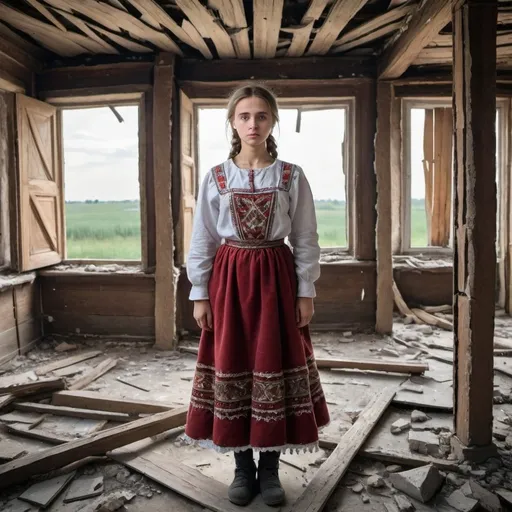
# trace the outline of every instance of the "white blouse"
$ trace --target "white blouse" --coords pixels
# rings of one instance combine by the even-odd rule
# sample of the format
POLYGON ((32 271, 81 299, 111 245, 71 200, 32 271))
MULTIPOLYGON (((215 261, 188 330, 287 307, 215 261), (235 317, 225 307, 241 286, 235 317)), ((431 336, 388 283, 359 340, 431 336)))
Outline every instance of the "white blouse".
POLYGON ((241 169, 231 159, 209 171, 200 188, 194 220, 190 249, 187 261, 187 273, 192 286, 190 300, 208 300, 208 284, 216 251, 226 238, 239 241, 254 239, 271 241, 287 238, 293 250, 298 282, 298 297, 316 297, 314 282, 320 277, 320 252, 314 203, 309 183, 300 167, 277 160, 271 165, 265 168, 251 170, 241 169))

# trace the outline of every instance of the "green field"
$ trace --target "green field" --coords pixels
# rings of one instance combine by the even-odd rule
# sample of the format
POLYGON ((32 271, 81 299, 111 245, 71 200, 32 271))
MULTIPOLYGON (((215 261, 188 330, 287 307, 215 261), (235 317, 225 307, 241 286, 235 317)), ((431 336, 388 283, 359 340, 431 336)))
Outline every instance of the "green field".
MULTIPOLYGON (((67 259, 141 259, 140 210, 138 201, 127 201, 123 202, 71 202, 66 205, 67 259)), ((346 214, 345 203, 338 201, 316 201, 316 207, 320 245, 324 247, 346 247, 346 214)), ((412 247, 427 246, 427 233, 426 218, 423 201, 413 199, 411 217, 412 232, 411 237, 412 247)))

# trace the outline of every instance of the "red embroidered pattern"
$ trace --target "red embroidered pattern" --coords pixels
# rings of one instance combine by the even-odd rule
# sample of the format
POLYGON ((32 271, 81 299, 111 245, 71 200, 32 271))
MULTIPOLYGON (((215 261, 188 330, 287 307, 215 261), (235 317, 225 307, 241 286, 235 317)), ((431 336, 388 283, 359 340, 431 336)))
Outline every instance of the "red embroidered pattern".
POLYGON ((289 415, 313 414, 313 404, 324 397, 314 357, 310 357, 307 362, 307 366, 300 367, 273 373, 246 372, 236 373, 224 373, 209 366, 198 364, 194 380, 191 402, 192 407, 209 410, 216 417, 230 420, 242 417, 251 417, 256 420, 269 422, 283 419, 289 415))
POLYGON ((213 169, 216 185, 217 184, 218 189, 221 194, 226 192, 227 185, 226 180, 226 178, 223 167, 222 165, 218 166, 213 169))
POLYGON ((231 209, 233 220, 239 236, 241 240, 264 240, 269 238, 271 231, 275 207, 276 192, 247 194, 234 192, 231 197, 231 209))
POLYGON ((279 188, 282 190, 289 190, 291 183, 291 179, 292 175, 293 167, 291 164, 287 163, 283 163, 283 166, 281 172, 281 179, 279 188))

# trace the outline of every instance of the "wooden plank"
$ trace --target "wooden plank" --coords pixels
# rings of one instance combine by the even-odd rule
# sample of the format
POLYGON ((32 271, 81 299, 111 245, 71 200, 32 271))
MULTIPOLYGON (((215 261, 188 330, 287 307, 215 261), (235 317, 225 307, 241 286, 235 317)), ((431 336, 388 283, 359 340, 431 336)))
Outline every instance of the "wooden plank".
POLYGON ((369 21, 365 22, 353 29, 344 33, 340 38, 333 43, 333 48, 337 49, 351 43, 358 41, 362 42, 363 38, 368 37, 373 33, 377 32, 381 29, 394 26, 397 21, 400 20, 412 12, 417 6, 406 3, 389 10, 381 15, 370 18, 369 21))
POLYGON ((401 313, 406 317, 412 318, 416 324, 422 324, 423 322, 407 305, 404 300, 397 286, 395 281, 393 281, 392 286, 394 297, 394 301, 401 313))
POLYGON ((0 397, 0 410, 7 407, 10 403, 14 401, 16 397, 14 395, 10 394, 6 394, 1 396, 0 397))
POLYGON ((231 36, 237 57, 243 59, 251 59, 251 52, 248 31, 248 27, 243 0, 212 0, 211 5, 218 11, 223 23, 231 33, 231 36))
POLYGON ((70 442, 70 438, 57 435, 56 434, 45 430, 41 428, 33 428, 29 425, 19 423, 11 424, 5 426, 6 431, 14 435, 34 439, 55 445, 61 445, 70 442))
POLYGON ((384 79, 392 79, 400 77, 417 57, 421 51, 428 45, 451 20, 451 0, 426 0, 416 9, 409 22, 406 30, 402 31, 399 35, 385 50, 381 57, 379 71, 379 78, 384 79))
POLYGON ((202 5, 199 0, 176 0, 176 3, 189 19, 191 23, 195 26, 203 38, 211 38, 214 44, 220 58, 234 58, 236 55, 231 39, 229 35, 222 25, 218 23, 208 9, 202 5))
POLYGON ((270 59, 275 57, 281 24, 284 2, 284 0, 259 0, 253 3, 253 51, 255 59, 270 59))
POLYGON ((64 445, 51 448, 45 450, 2 465, 0 469, 0 488, 5 488, 23 481, 32 476, 53 470, 88 456, 103 454, 111 450, 183 425, 185 424, 188 408, 184 407, 176 410, 159 413, 149 417, 136 420, 127 424, 106 430, 75 441, 70 441, 64 445))
POLYGON ((60 311, 49 312, 53 318, 53 323, 46 322, 45 327, 48 333, 69 334, 76 334, 117 335, 127 335, 135 337, 153 337, 155 332, 155 321, 154 316, 148 317, 116 316, 87 315, 72 313, 67 313, 60 311))
POLYGON ((80 376, 70 384, 68 388, 71 390, 78 390, 82 389, 87 386, 95 380, 102 376, 116 366, 117 360, 112 358, 108 358, 86 373, 82 376, 80 376))
POLYGON ((417 316, 423 322, 430 325, 436 326, 449 331, 453 331, 453 324, 447 320, 440 318, 429 313, 421 309, 417 308, 412 308, 411 310, 413 314, 417 316))
POLYGON ((90 351, 84 353, 73 356, 40 366, 35 371, 36 375, 45 375, 56 370, 70 366, 93 358, 101 354, 103 351, 90 351))
POLYGON ((77 472, 72 472, 49 480, 36 483, 23 492, 19 497, 19 499, 43 508, 48 508, 74 477, 77 472))
POLYGON ((316 360, 317 368, 344 369, 349 369, 370 370, 397 373, 401 373, 422 374, 429 369, 428 363, 414 362, 386 361, 381 360, 361 359, 326 359, 322 358, 316 360))
POLYGON ((378 333, 391 333, 393 326, 393 272, 391 226, 392 217, 391 210, 391 110, 393 99, 393 85, 385 83, 379 83, 377 87, 377 130, 375 144, 375 167, 377 179, 377 216, 376 239, 377 265, 377 298, 376 329, 378 333))
POLYGON ((42 379, 37 381, 11 385, 7 384, 0 386, 0 395, 8 393, 11 394, 17 398, 33 395, 47 391, 57 391, 65 388, 65 383, 63 379, 57 378, 49 378, 47 379, 42 379))
POLYGON ((239 508, 227 500, 227 486, 212 478, 207 477, 199 471, 179 462, 169 460, 163 456, 155 453, 145 453, 140 456, 118 454, 114 452, 110 457, 133 470, 138 472, 173 491, 210 510, 218 512, 236 512, 239 508))
POLYGON ((156 248, 155 295, 155 343, 157 347, 169 349, 175 346, 175 295, 173 225, 171 195, 172 183, 171 154, 171 142, 172 110, 172 98, 174 74, 174 57, 164 55, 157 58, 154 73, 153 112, 153 149, 155 188, 155 207, 157 242, 156 248))
POLYGON ((310 47, 307 52, 307 55, 324 55, 329 51, 341 32, 362 7, 366 4, 367 0, 335 0, 332 5, 326 19, 316 34, 314 39, 310 47))
POLYGON ((302 57, 310 40, 310 36, 312 32, 315 23, 321 16, 329 0, 311 0, 307 10, 302 19, 300 27, 293 27, 293 30, 287 29, 282 31, 293 33, 293 37, 292 42, 287 51, 287 57, 302 57))
POLYGON ((327 460, 321 466, 296 502, 286 508, 286 510, 297 512, 318 512, 322 510, 331 495, 347 470, 350 464, 393 399, 395 392, 395 388, 385 388, 376 394, 370 401, 351 428, 347 432, 327 460))
MULTIPOLYGON (((361 56, 330 56, 328 57, 301 57, 299 67, 295 58, 285 57, 278 57, 266 60, 247 60, 243 59, 231 60, 218 59, 210 61, 194 59, 184 59, 177 63, 176 74, 178 81, 210 82, 227 82, 246 81, 248 76, 255 80, 275 80, 277 76, 283 79, 297 79, 300 86, 304 85, 306 80, 315 80, 318 86, 321 80, 350 79, 365 77, 374 77, 376 73, 376 67, 374 58, 361 56)), ((340 81, 337 86, 341 89, 351 83, 340 81)), ((344 96, 343 92, 331 96, 344 96)), ((317 97, 324 96, 319 90, 317 97)), ((299 91, 296 96, 302 97, 299 91)))
POLYGON ((346 52, 354 48, 362 47, 362 46, 382 38, 388 35, 398 31, 402 26, 402 21, 397 21, 397 22, 387 25, 376 30, 370 33, 365 36, 337 46, 330 53, 336 54, 346 52))
POLYGON ((36 412, 47 414, 51 414, 59 416, 65 416, 89 419, 105 420, 117 422, 126 422, 133 419, 129 414, 119 413, 97 410, 82 409, 71 407, 64 407, 52 405, 27 402, 18 402, 14 404, 14 408, 21 411, 36 412))
POLYGON ((107 411, 114 413, 122 413, 131 415, 138 414, 152 414, 167 411, 176 408, 176 405, 153 401, 128 400, 128 399, 112 397, 105 397, 96 392, 88 391, 61 391, 53 394, 52 403, 58 406, 66 406, 74 408, 89 409, 107 411))
POLYGON ((493 404, 493 338, 495 306, 496 262, 495 234, 497 201, 495 178, 496 52, 497 2, 491 1, 481 4, 477 1, 469 0, 454 10, 453 24, 454 30, 454 123, 455 129, 454 202, 454 366, 455 434, 464 446, 486 447, 492 444, 493 404))
POLYGON ((58 28, 64 32, 68 32, 66 28, 51 12, 51 11, 37 0, 27 0, 28 3, 38 11, 49 21, 58 28))

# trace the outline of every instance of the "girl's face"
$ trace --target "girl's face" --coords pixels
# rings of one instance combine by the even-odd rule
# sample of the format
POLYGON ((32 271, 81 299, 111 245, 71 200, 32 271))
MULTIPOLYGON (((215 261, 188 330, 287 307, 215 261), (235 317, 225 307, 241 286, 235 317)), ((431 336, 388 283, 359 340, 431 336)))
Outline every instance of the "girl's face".
POLYGON ((242 143, 252 147, 256 147, 264 144, 271 133, 273 128, 273 117, 269 106, 267 102, 261 98, 257 97, 251 97, 240 100, 236 106, 232 121, 232 127, 237 131, 242 143))

